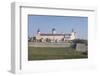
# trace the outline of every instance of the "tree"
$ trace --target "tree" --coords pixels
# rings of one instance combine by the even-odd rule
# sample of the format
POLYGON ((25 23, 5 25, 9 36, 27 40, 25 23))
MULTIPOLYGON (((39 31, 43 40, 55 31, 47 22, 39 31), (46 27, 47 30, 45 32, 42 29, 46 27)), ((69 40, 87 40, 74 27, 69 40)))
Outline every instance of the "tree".
POLYGON ((62 38, 61 41, 64 41, 64 38, 62 38))
POLYGON ((42 38, 38 40, 40 41, 38 42, 42 42, 42 38))
POLYGON ((88 45, 88 41, 83 39, 75 39, 71 41, 74 43, 83 43, 87 45, 88 45))
POLYGON ((36 41, 36 37, 33 37, 33 41, 35 42, 36 41))
POLYGON ((87 46, 88 45, 88 41, 83 39, 74 39, 73 41, 72 39, 72 43, 71 47, 75 49, 76 48, 76 44, 79 43, 85 44, 87 46))
POLYGON ((51 39, 47 38, 46 37, 46 42, 51 42, 51 39))

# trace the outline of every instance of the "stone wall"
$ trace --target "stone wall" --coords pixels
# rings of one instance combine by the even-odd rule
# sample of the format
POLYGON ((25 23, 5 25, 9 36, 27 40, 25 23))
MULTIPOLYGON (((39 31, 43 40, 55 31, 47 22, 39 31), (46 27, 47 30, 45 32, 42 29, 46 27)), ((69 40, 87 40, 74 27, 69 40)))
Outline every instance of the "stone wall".
POLYGON ((77 43, 76 47, 76 51, 86 52, 87 50, 87 46, 86 45, 81 43, 77 43))
POLYGON ((44 42, 46 43, 40 42, 42 43, 37 42, 39 43, 33 42, 28 42, 28 46, 31 47, 70 47, 71 45, 71 43, 63 43, 65 42, 61 43, 48 43, 44 42))

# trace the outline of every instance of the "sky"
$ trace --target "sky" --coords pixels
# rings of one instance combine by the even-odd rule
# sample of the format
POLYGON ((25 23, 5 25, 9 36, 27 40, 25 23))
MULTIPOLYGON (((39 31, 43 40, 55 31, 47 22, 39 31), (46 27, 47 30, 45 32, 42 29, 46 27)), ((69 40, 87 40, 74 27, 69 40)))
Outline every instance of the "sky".
POLYGON ((77 38, 83 39, 87 39, 88 35, 88 17, 84 17, 74 16, 57 16, 43 15, 28 15, 28 35, 31 37, 36 35, 37 34, 37 30, 40 29, 40 32, 43 33, 51 33, 52 32, 52 28, 55 28, 56 29, 56 33, 71 33, 71 32, 73 28, 77 35, 77 38))

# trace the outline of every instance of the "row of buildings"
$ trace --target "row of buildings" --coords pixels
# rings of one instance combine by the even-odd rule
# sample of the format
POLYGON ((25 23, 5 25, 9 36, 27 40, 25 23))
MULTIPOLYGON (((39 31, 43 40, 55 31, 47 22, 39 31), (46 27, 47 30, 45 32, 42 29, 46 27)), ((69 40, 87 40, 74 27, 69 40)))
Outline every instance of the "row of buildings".
POLYGON ((53 28, 51 32, 52 33, 44 33, 40 32, 40 29, 37 30, 37 34, 36 35, 33 39, 33 41, 38 42, 66 42, 76 39, 76 32, 74 32, 73 28, 71 32, 72 33, 57 33, 55 28, 53 28))

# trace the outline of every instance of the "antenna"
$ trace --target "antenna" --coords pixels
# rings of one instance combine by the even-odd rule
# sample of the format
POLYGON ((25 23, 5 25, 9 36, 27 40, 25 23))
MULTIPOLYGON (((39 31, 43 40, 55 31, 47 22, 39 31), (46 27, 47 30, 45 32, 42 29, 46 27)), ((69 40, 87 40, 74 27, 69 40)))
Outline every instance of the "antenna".
POLYGON ((33 26, 33 38, 34 36, 34 24, 33 26))

